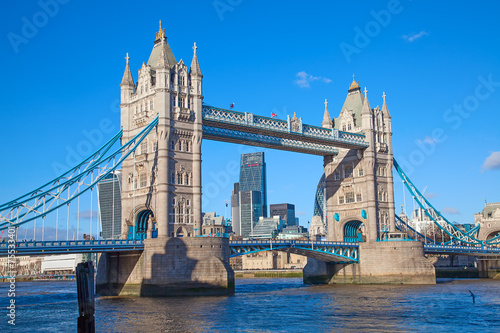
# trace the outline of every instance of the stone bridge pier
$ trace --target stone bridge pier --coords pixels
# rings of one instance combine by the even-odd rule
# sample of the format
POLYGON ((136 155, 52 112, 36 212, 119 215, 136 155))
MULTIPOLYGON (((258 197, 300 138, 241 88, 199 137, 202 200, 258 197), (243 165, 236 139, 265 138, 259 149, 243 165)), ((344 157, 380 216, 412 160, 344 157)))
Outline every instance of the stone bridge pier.
POLYGON ((171 296, 178 295, 185 296, 208 295, 229 295, 234 293, 234 273, 229 264, 229 246, 227 238, 184 238, 176 237, 174 238, 160 238, 146 239, 144 251, 120 253, 105 253, 101 255, 98 264, 96 282, 96 294, 111 296, 171 296))
POLYGON ((303 279, 304 283, 318 284, 436 284, 435 270, 432 261, 424 257, 424 250, 422 242, 412 241, 389 241, 387 242, 368 242, 359 244, 359 263, 347 264, 320 261, 316 259, 308 258, 307 264, 304 268, 303 273, 303 279))

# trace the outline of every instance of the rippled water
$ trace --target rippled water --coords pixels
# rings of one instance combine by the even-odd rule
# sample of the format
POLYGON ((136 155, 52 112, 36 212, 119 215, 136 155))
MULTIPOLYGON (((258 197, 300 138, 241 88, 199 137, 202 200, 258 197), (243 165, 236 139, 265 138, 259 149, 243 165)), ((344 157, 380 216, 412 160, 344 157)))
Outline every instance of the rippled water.
MULTIPOLYGON (((474 332, 500 332, 500 280, 440 280, 437 285, 427 286, 346 285, 320 286, 303 285, 301 279, 236 279, 236 294, 229 297, 163 298, 101 297, 96 300, 96 332, 308 332, 474 332), (476 304, 472 303, 469 289, 476 295, 476 304)), ((76 282, 19 282, 16 286, 18 293, 16 299, 16 328, 7 324, 7 315, 0 316, 0 332, 10 331, 27 332, 71 332, 76 331, 77 305, 76 282)), ((1 283, 0 288, 0 305, 4 310, 7 303, 7 284, 1 283)))

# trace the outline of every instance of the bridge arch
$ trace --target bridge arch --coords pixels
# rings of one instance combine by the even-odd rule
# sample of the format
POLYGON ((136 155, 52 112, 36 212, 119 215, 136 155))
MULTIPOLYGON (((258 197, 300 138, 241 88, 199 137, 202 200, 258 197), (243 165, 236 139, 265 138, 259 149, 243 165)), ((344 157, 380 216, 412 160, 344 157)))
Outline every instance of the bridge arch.
POLYGON ((152 219, 154 215, 151 209, 144 209, 138 213, 136 217, 135 230, 135 239, 146 239, 148 234, 148 230, 151 229, 151 238, 157 238, 156 222, 155 224, 152 219))
POLYGON ((487 234, 486 235, 485 240, 488 240, 493 238, 499 235, 500 233, 500 228, 498 229, 489 230, 487 234))
POLYGON ((175 231, 174 237, 190 237, 191 235, 187 232, 185 228, 181 226, 179 226, 175 231))
POLYGON ((343 241, 346 242, 353 242, 357 243, 359 242, 363 242, 363 235, 364 223, 359 220, 361 219, 347 219, 343 224, 342 231, 343 237, 343 241))

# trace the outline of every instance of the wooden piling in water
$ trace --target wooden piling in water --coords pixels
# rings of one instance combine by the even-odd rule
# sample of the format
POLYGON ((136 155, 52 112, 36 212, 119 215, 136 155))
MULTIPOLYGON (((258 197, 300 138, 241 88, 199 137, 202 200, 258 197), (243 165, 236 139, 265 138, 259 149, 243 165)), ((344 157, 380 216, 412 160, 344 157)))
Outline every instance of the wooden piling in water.
POLYGON ((84 262, 77 265, 76 271, 77 283, 78 305, 79 312, 78 323, 78 333, 95 333, 95 319, 94 315, 95 311, 94 288, 94 267, 92 262, 84 262))

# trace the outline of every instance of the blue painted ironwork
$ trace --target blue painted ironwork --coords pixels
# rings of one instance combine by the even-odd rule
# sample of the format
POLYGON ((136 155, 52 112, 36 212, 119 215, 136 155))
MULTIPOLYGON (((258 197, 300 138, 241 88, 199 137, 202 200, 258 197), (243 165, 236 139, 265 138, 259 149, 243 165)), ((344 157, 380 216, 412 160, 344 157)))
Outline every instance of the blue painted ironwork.
POLYGON ((363 223, 360 221, 354 220, 346 223, 345 224, 343 230, 343 236, 344 242, 362 242, 362 234, 359 230, 360 227, 363 223))
MULTIPOLYGON (((438 227, 451 238, 451 243, 476 245, 480 244, 493 245, 500 244, 500 235, 497 236, 488 240, 478 240, 470 231, 466 232, 460 229, 449 221, 437 210, 429 202, 414 185, 394 158, 394 166, 397 172, 403 181, 404 184, 420 207, 425 213, 434 223, 438 227)), ((478 228, 475 232, 476 232, 480 229, 478 228)))
POLYGON ((137 216, 136 228, 135 237, 137 239, 146 239, 147 237, 148 224, 148 220, 152 214, 153 214, 151 210, 142 210, 137 216))
POLYGON ((299 126, 291 126, 291 120, 283 120, 255 115, 247 112, 238 112, 204 105, 202 113, 204 139, 220 140, 253 145, 320 155, 328 155, 337 154, 337 148, 358 149, 363 149, 369 146, 363 134, 352 133, 303 124, 300 120, 295 120, 299 126))
POLYGON ((338 242, 313 241, 303 240, 244 240, 242 241, 230 241, 230 256, 233 257, 264 251, 277 250, 299 254, 329 262, 346 263, 354 263, 359 261, 358 252, 358 244, 354 243, 338 242))
POLYGON ((482 245, 470 246, 447 245, 429 244, 424 244, 424 249, 425 253, 432 254, 462 254, 466 255, 489 256, 500 256, 500 248, 496 247, 491 247, 482 245))
POLYGON ((62 207, 67 205, 87 191, 93 188, 96 184, 107 176, 121 165, 122 161, 132 154, 145 138, 158 123, 158 115, 154 120, 132 139, 111 153, 111 148, 118 142, 122 135, 122 129, 116 135, 93 154, 84 161, 50 182, 30 192, 4 204, 0 205, 0 230, 6 229, 10 226, 16 227, 34 220, 38 218, 45 218, 46 215, 62 207), (97 173, 94 179, 94 172, 97 173))
MULTIPOLYGON (((73 241, 45 241, 43 242, 37 241, 15 242, 15 255, 37 255, 60 254, 83 253, 123 252, 124 251, 142 251, 144 248, 144 240, 77 240, 73 241)), ((0 256, 8 256, 8 242, 0 242, 0 256)))

